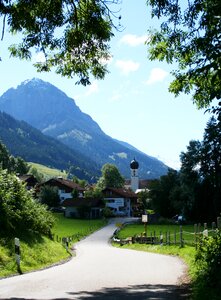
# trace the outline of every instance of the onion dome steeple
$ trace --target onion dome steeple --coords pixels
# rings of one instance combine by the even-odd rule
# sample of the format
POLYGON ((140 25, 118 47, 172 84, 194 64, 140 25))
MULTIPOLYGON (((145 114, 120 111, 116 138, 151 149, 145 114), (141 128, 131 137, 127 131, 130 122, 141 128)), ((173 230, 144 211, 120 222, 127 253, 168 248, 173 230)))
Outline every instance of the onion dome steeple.
POLYGON ((139 164, 136 160, 135 158, 131 161, 130 166, 130 168, 133 170, 137 170, 139 168, 139 164))

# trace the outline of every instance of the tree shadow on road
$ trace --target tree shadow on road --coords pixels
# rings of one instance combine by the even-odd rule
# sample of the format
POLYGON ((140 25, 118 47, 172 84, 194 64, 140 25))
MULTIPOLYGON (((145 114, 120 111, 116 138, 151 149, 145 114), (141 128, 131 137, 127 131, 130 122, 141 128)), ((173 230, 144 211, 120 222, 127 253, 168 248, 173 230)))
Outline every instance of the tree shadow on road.
MULTIPOLYGON (((98 300, 123 300, 125 299, 134 300, 190 300, 190 290, 189 285, 185 284, 179 287, 172 285, 162 285, 138 285, 130 286, 119 288, 104 288, 100 290, 91 292, 87 291, 73 292, 66 292, 69 296, 62 298, 55 298, 58 300, 63 300, 80 299, 85 300, 89 299, 98 300)), ((38 300, 31 298, 10 298, 10 300, 38 300)), ((55 300, 55 299, 47 299, 50 300, 55 300)), ((9 300, 8 298, 4 300, 9 300)))

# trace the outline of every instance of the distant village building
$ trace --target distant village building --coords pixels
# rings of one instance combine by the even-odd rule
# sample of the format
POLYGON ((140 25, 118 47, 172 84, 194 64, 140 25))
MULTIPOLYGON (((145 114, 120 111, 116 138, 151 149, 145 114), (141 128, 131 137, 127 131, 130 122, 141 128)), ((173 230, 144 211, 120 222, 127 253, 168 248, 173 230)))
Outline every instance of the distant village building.
POLYGON ((58 192, 61 203, 61 205, 63 200, 72 198, 72 191, 75 190, 76 190, 78 194, 78 198, 83 198, 85 189, 80 186, 80 185, 76 183, 71 180, 65 179, 61 177, 57 178, 53 178, 48 180, 43 183, 38 185, 38 189, 42 187, 43 186, 47 186, 56 187, 58 188, 58 192))
POLYGON ((27 190, 33 189, 36 185, 37 183, 37 179, 31 174, 25 174, 23 175, 18 175, 19 180, 26 184, 26 186, 27 190))
POLYGON ((102 191, 104 195, 104 199, 106 203, 106 206, 110 208, 115 216, 126 216, 128 217, 133 216, 133 209, 135 205, 136 207, 137 201, 137 195, 132 191, 128 189, 124 188, 115 188, 107 187, 102 191))
POLYGON ((139 179, 138 172, 139 164, 134 157, 134 161, 133 159, 130 164, 131 174, 131 182, 130 186, 133 191, 136 192, 136 191, 139 187, 139 179))
POLYGON ((65 210, 64 214, 66 217, 79 218, 84 218, 93 219, 100 218, 102 215, 102 210, 105 206, 104 202, 102 200, 98 199, 91 199, 79 198, 77 199, 66 199, 62 202, 62 206, 64 206, 65 210))

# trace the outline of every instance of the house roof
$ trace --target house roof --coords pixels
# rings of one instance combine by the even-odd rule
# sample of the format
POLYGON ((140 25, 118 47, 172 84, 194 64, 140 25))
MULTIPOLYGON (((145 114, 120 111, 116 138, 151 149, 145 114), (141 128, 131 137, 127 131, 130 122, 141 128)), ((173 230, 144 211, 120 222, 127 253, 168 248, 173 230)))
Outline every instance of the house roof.
POLYGON ((69 188, 67 189, 71 190, 75 189, 79 191, 84 191, 85 189, 83 188, 78 184, 70 180, 62 178, 53 178, 41 184, 38 185, 40 186, 49 185, 53 186, 64 187, 69 188))
POLYGON ((93 207, 104 207, 105 205, 103 201, 99 199, 89 198, 80 198, 74 199, 70 198, 72 199, 66 199, 62 202, 62 206, 67 207, 78 207, 82 206, 93 207))
POLYGON ((24 174, 22 175, 18 175, 19 180, 23 181, 21 182, 26 182, 28 184, 35 185, 37 183, 37 179, 31 174, 24 174))
POLYGON ((132 191, 128 189, 124 188, 114 188, 109 187, 105 188, 102 192, 105 194, 109 191, 110 193, 110 191, 115 195, 122 196, 120 197, 127 198, 137 198, 137 195, 132 191))

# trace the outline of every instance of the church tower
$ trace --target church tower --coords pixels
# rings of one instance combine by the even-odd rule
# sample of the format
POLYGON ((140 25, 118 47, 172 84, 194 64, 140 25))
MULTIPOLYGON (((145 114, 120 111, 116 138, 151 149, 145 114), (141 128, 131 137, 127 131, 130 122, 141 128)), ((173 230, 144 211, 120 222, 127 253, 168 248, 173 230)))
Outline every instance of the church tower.
POLYGON ((136 160, 135 158, 131 161, 130 165, 131 171, 131 189, 135 192, 139 187, 139 181, 138 172, 139 164, 136 160))

